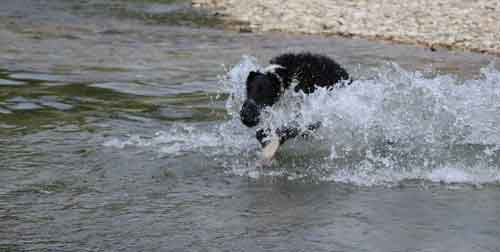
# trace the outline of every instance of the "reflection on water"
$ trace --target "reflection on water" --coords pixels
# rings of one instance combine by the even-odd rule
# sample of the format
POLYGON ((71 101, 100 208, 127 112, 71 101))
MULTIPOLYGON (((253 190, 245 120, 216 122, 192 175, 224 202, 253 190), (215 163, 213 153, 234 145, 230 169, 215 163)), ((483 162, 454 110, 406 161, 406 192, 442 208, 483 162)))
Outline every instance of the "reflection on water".
POLYGON ((60 1, 6 0, 0 9, 0 195, 0 251, 140 251, 163 250, 173 251, 224 250, 253 251, 493 251, 498 250, 500 157, 499 144, 499 93, 500 78, 497 59, 483 55, 429 50, 407 46, 380 44, 359 40, 278 34, 243 34, 215 29, 222 24, 205 13, 192 10, 185 1, 60 1), (268 111, 270 127, 286 120, 293 99, 304 99, 304 106, 292 109, 302 112, 301 123, 322 119, 324 126, 313 139, 292 141, 282 148, 272 168, 265 170, 254 168, 259 149, 252 130, 240 125, 237 111, 244 93, 242 86, 248 72, 264 66, 271 57, 282 52, 306 50, 331 55, 356 78, 350 87, 303 98, 289 93, 280 106, 268 111))

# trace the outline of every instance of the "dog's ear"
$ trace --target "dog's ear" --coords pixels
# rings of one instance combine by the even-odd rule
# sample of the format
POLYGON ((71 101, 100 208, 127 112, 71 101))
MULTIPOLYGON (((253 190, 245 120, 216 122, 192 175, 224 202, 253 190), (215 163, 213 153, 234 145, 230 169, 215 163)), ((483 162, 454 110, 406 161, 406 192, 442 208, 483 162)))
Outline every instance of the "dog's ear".
POLYGON ((268 77, 272 85, 274 90, 275 90, 278 95, 282 93, 283 93, 281 81, 277 76, 277 75, 271 73, 267 73, 267 77, 268 77))
POLYGON ((252 81, 260 74, 262 73, 260 73, 255 71, 251 71, 248 76, 247 79, 247 84, 252 81))

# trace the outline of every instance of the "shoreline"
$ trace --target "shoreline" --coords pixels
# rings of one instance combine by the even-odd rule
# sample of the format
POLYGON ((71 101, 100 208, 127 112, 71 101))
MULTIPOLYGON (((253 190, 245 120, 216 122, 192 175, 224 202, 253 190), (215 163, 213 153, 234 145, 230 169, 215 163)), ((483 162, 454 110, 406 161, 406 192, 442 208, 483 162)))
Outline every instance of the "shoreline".
POLYGON ((469 51, 500 56, 500 2, 493 0, 477 0, 473 2, 466 0, 421 0, 417 2, 390 0, 361 0, 357 1, 341 0, 313 0, 306 2, 299 0, 289 0, 285 2, 276 0, 192 0, 192 5, 197 8, 209 9, 222 19, 228 21, 228 28, 247 32, 272 31, 303 34, 310 34, 330 36, 357 37, 370 40, 387 41, 395 43, 412 44, 429 48, 433 50, 440 49, 469 51))

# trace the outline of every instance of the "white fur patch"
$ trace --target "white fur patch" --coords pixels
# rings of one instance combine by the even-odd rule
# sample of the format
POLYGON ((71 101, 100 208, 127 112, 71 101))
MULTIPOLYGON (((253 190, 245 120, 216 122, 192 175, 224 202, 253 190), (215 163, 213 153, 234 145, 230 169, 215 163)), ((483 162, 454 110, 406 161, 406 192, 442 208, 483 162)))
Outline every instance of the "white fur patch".
POLYGON ((268 144, 262 149, 262 157, 266 159, 270 160, 273 158, 277 151, 280 146, 280 141, 279 137, 275 136, 272 136, 268 144))
POLYGON ((273 64, 268 66, 262 71, 264 72, 275 73, 276 69, 282 68, 286 68, 282 66, 277 64, 273 64))

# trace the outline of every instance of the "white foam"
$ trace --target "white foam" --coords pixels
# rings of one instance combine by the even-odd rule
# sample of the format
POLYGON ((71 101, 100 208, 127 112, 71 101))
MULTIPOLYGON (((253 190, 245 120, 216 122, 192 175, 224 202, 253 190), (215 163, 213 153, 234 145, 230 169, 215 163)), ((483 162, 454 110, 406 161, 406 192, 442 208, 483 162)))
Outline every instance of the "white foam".
POLYGON ((442 167, 444 168, 439 168, 429 172, 426 177, 430 180, 436 182, 459 183, 465 183, 469 182, 474 181, 474 176, 468 173, 463 170, 452 167, 442 167))
POLYGON ((174 156, 180 155, 191 152, 206 152, 207 154, 214 155, 224 154, 228 155, 233 154, 237 155, 245 150, 257 147, 256 143, 249 141, 250 135, 239 133, 231 129, 232 123, 225 123, 221 125, 203 126, 199 125, 179 124, 173 126, 167 131, 159 131, 151 135, 133 135, 122 138, 113 138, 109 139, 103 143, 104 146, 117 148, 121 149, 129 147, 134 148, 149 148, 159 153, 174 156), (232 134, 227 133, 232 130, 232 134))

